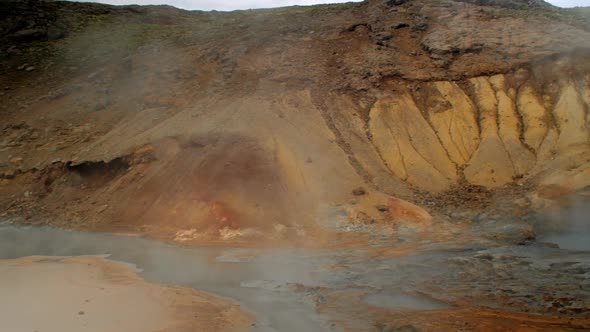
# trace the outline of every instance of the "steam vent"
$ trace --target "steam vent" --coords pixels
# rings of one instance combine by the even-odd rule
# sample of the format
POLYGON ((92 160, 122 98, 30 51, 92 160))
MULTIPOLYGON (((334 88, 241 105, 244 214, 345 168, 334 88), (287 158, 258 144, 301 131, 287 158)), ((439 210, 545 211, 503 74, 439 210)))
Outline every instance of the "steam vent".
POLYGON ((188 11, 169 6, 116 6, 84 2, 5 0, 0 3, 0 331, 76 332, 305 331, 590 331, 590 6, 564 10, 540 0, 370 0, 361 2, 233 11, 188 11))

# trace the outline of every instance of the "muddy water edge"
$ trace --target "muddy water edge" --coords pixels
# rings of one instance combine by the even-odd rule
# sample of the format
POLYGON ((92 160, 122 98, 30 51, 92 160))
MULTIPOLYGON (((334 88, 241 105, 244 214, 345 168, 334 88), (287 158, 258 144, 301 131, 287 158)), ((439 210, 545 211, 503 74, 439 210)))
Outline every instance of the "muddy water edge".
POLYGON ((133 264, 141 270, 140 276, 150 282, 191 287, 236 300, 256 317, 252 331, 326 331, 339 330, 343 327, 363 331, 379 330, 380 326, 369 313, 372 308, 410 312, 440 310, 450 310, 458 306, 474 306, 545 315, 588 316, 590 304, 590 251, 568 250, 541 243, 535 243, 487 248, 475 246, 458 249, 444 246, 399 257, 373 257, 364 250, 279 249, 271 251, 237 248, 203 247, 180 247, 142 238, 108 234, 75 232, 46 227, 23 227, 0 223, 0 259, 9 259, 35 255, 60 256, 108 255, 108 259, 133 264), (334 302, 344 294, 348 300, 334 302))

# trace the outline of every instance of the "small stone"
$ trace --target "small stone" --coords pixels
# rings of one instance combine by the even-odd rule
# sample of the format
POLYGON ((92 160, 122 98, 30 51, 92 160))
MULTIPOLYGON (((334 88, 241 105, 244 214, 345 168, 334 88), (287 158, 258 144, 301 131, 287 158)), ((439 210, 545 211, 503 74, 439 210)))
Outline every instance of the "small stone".
POLYGON ((419 23, 412 28, 412 31, 417 31, 422 32, 427 30, 429 26, 428 23, 424 22, 420 22, 422 23, 419 23))
POLYGON ((366 192, 364 188, 363 187, 359 187, 355 189, 354 188, 352 192, 353 194, 353 195, 357 196, 361 196, 366 194, 366 192))
POLYGON ((383 212, 387 212, 389 211, 389 207, 385 205, 377 205, 376 208, 378 211, 383 212))
POLYGON ((409 27, 409 24, 404 22, 400 22, 400 23, 393 25, 392 28, 397 30, 398 29, 406 28, 409 27))
POLYGON ((409 1, 410 0, 388 0, 387 2, 386 0, 386 5, 391 7, 395 6, 399 6, 404 4, 405 3, 409 1))
POLYGON ((351 32, 360 30, 371 31, 371 29, 372 29, 370 24, 363 22, 359 22, 354 24, 353 24, 347 28, 347 31, 351 32))
POLYGON ((78 315, 83 315, 86 313, 84 311, 80 311, 79 310, 78 315))
POLYGON ((393 35, 390 33, 384 32, 386 33, 380 33, 376 36, 379 40, 383 41, 387 41, 391 39, 392 39, 393 35))
POLYGON ((52 164, 60 163, 61 161, 61 159, 60 158, 56 158, 52 160, 51 163, 52 164))
POLYGON ((22 163, 23 159, 22 157, 14 157, 9 160, 10 163, 14 165, 20 165, 22 163))
POLYGON ((8 179, 13 179, 15 177, 16 173, 14 170, 8 170, 4 172, 3 171, 1 178, 8 179))
POLYGON ((25 71, 29 72, 35 70, 35 67, 31 66, 29 66, 25 68, 25 71))
POLYGON ((24 64, 20 65, 22 66, 17 67, 17 70, 21 71, 22 70, 23 70, 28 67, 28 64, 26 63, 24 64))
POLYGON ((101 206, 100 206, 97 211, 99 213, 101 213, 105 211, 109 206, 106 204, 101 206))

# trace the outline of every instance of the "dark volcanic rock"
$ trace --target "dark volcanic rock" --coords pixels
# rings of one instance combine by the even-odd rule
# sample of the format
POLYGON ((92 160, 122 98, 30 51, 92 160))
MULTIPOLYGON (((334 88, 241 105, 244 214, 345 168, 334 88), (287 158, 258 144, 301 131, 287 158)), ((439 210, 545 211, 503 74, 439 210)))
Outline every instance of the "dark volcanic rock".
POLYGON ((409 27, 409 24, 404 22, 401 22, 396 24, 391 28, 398 30, 396 29, 400 29, 404 28, 409 27))
POLYGON ((411 0, 390 0, 386 2, 386 6, 387 5, 391 7, 395 6, 399 6, 410 1, 411 0))

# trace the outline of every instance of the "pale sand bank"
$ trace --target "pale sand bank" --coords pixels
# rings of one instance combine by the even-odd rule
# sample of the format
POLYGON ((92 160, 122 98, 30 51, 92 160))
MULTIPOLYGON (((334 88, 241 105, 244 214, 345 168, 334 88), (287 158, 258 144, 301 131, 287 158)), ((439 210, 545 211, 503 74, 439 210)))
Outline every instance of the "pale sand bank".
POLYGON ((58 258, 50 257, 29 257, 15 260, 0 260, 0 330, 15 332, 67 332, 71 331, 106 332, 239 331, 247 330, 253 318, 241 310, 239 305, 191 289, 150 284, 141 279, 130 267, 95 257, 58 258))

